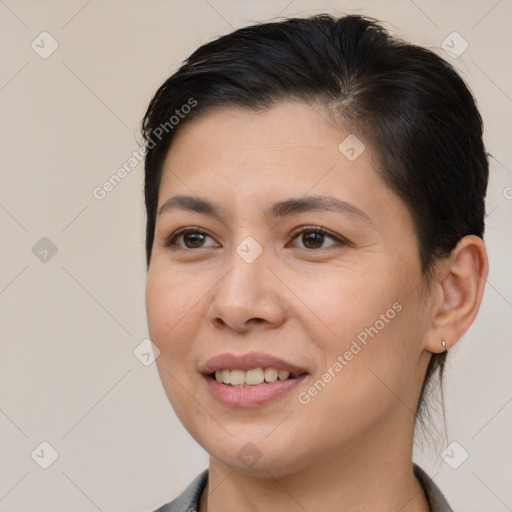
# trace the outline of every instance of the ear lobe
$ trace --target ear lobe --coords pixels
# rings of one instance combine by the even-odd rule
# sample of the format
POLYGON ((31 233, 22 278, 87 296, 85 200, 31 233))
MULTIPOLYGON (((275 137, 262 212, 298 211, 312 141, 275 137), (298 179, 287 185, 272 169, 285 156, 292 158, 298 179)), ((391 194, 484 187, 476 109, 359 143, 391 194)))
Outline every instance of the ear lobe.
POLYGON ((448 257, 441 262, 435 274, 432 285, 435 289, 438 296, 432 312, 432 332, 426 339, 425 349, 435 353, 444 351, 442 341, 446 340, 446 349, 452 347, 468 329, 474 320, 480 306, 488 273, 488 258, 483 240, 476 236, 470 235, 461 239, 448 257))

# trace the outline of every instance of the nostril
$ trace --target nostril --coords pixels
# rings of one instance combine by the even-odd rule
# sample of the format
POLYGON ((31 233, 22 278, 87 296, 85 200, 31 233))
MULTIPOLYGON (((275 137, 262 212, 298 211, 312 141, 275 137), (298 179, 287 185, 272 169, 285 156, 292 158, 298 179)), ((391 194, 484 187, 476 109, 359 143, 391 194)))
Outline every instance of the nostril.
POLYGON ((227 324, 223 319, 219 317, 216 317, 209 321, 215 328, 223 327, 227 326, 227 324))

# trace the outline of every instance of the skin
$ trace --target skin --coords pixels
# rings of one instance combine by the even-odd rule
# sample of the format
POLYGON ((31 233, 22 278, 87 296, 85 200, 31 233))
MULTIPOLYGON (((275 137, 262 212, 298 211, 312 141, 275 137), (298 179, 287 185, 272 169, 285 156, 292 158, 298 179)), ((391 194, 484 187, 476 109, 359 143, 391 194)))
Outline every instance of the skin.
POLYGON ((446 338, 449 349, 468 328, 478 311, 488 270, 484 243, 474 235, 463 238, 449 257, 439 261, 427 287, 421 271, 416 237, 410 213, 377 173, 377 161, 367 140, 365 151, 352 163, 337 148, 349 133, 329 126, 319 109, 298 103, 284 103, 262 112, 219 108, 181 126, 167 155, 159 195, 159 207, 174 194, 198 196, 216 203, 222 209, 223 217, 175 209, 158 214, 152 255, 147 278, 146 302, 150 337, 161 352, 156 364, 168 398, 186 429, 210 455, 209 485, 200 506, 207 511, 330 510, 429 511, 428 503, 412 470, 412 442, 416 405, 431 352, 442 352, 441 340, 446 338), (309 374, 300 386, 278 399, 255 408, 227 407, 213 398, 199 369, 210 357, 227 352, 238 354, 263 351, 307 369, 309 374), (374 324, 397 302, 402 308, 306 406, 298 401, 297 393, 308 390, 349 348, 360 332, 374 324), (265 216, 264 209, 274 202, 309 195, 334 196, 361 209, 369 219, 329 210, 306 211, 277 218, 265 216), (183 226, 199 227, 208 233, 201 248, 186 248, 183 236, 172 246, 166 246, 166 239, 183 226), (311 238, 291 234, 302 226, 321 226, 349 244, 326 236, 320 248, 310 248, 311 238), (248 235, 257 240, 264 252, 252 263, 245 262, 235 250, 248 235), (251 468, 236 456, 249 441, 256 447, 260 458, 251 468))

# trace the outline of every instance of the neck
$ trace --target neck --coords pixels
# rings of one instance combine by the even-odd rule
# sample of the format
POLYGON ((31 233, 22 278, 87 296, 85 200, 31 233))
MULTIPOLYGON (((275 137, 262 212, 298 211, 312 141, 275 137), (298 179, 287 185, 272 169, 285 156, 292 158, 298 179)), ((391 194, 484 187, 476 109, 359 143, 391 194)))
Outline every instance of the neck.
POLYGON ((201 512, 233 512, 241 510, 252 512, 274 511, 301 512, 305 510, 334 510, 344 512, 361 512, 378 510, 382 512, 430 512, 429 506, 421 486, 414 475, 412 463, 412 429, 390 429, 386 431, 381 428, 378 435, 364 435, 364 442, 356 440, 347 447, 337 450, 329 449, 328 453, 316 454, 315 458, 299 464, 293 470, 276 472, 274 468, 263 468, 258 471, 232 469, 212 457, 210 461, 209 482, 201 503, 201 512))

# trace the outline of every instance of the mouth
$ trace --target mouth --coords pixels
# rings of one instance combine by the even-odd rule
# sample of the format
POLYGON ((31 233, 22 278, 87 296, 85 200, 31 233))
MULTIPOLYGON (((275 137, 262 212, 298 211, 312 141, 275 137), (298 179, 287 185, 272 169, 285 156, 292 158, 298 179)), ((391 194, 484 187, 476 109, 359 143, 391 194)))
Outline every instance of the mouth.
POLYGON ((281 397, 306 378, 309 374, 306 369, 266 354, 257 354, 253 353, 239 356, 231 354, 224 354, 211 359, 203 367, 201 372, 206 380, 210 391, 213 397, 225 405, 232 407, 253 407, 260 406, 276 398, 281 397))
POLYGON ((217 370, 208 376, 220 383, 231 386, 256 386, 271 383, 278 381, 283 381, 300 378, 306 372, 298 373, 292 373, 286 370, 273 367, 264 368, 260 367, 247 370, 237 369, 227 369, 217 370))

